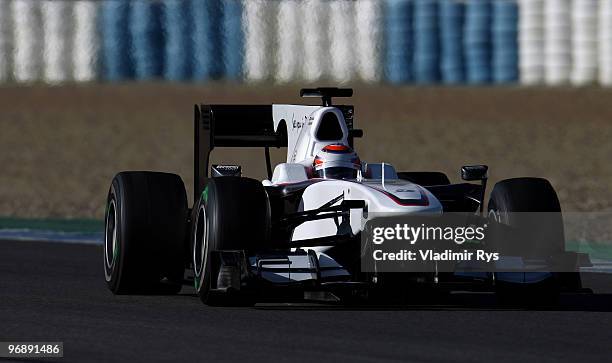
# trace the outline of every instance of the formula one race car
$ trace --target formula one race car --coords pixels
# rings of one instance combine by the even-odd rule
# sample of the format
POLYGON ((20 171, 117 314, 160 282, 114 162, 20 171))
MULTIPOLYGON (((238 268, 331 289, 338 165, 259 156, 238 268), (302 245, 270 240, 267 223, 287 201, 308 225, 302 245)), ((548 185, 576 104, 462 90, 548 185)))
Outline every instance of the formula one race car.
POLYGON ((130 171, 117 174, 113 179, 108 196, 105 219, 104 262, 105 280, 114 294, 147 293, 177 293, 191 277, 198 295, 205 304, 249 304, 264 300, 322 299, 328 301, 347 301, 378 296, 411 296, 418 286, 434 289, 491 289, 501 292, 516 291, 505 287, 537 286, 537 291, 543 291, 542 286, 555 286, 550 291, 580 288, 579 273, 529 272, 511 273, 495 272, 455 274, 433 271, 420 273, 384 273, 360 270, 363 253, 361 234, 368 221, 379 216, 424 213, 436 215, 453 212, 465 212, 511 225, 510 212, 553 212, 560 217, 547 232, 559 238, 552 254, 576 257, 564 248, 560 204, 550 182, 537 178, 519 178, 500 181, 492 189, 486 214, 483 209, 488 167, 482 165, 461 168, 463 183, 451 184, 447 176, 439 172, 397 172, 391 164, 362 162, 353 149, 353 139, 363 135, 362 131, 354 128, 354 106, 332 104, 332 97, 352 97, 352 89, 317 88, 301 90, 301 96, 322 98, 322 105, 196 105, 194 124, 194 206, 189 209, 183 180, 177 175, 157 172, 130 171), (242 176, 240 165, 209 165, 209 152, 218 147, 261 147, 265 151, 268 179, 263 182, 242 176), (269 149, 287 147, 287 161, 272 168, 269 149))

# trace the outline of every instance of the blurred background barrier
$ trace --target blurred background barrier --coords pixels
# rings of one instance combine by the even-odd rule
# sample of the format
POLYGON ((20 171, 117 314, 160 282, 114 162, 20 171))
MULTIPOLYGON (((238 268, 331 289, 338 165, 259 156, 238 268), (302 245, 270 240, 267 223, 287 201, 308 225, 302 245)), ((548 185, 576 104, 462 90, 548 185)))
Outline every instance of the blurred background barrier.
POLYGON ((612 86, 612 0, 600 0, 599 15, 599 29, 598 36, 599 56, 598 60, 599 68, 599 83, 606 86, 612 86))
POLYGON ((525 85, 534 85, 543 82, 544 78, 544 0, 519 0, 519 34, 518 38, 519 50, 519 64, 520 82, 525 85))
POLYGON ((326 33, 329 35, 329 50, 321 48, 317 51, 327 53, 330 60, 330 65, 328 75, 330 79, 338 83, 345 83, 351 80, 355 75, 355 61, 359 56, 356 51, 358 48, 356 44, 357 39, 355 38, 356 28, 362 25, 354 23, 355 17, 355 3, 351 1, 333 1, 328 3, 329 8, 328 29, 326 33))
POLYGON ((412 12, 412 0, 389 0, 384 3, 384 37, 385 41, 384 46, 384 76, 387 81, 394 84, 407 83, 413 79, 412 68, 412 49, 413 45, 412 12))
POLYGON ((571 82, 577 86, 586 85, 595 82, 597 78, 598 68, 598 46, 597 42, 598 24, 598 6, 599 0, 574 0, 572 10, 572 63, 571 82))
POLYGON ((464 12, 465 10, 463 1, 455 0, 451 0, 440 3, 439 15, 440 19, 440 24, 441 74, 441 79, 444 84, 458 84, 464 82, 465 78, 464 70, 463 39, 464 12))
POLYGON ((545 82, 550 85, 561 85, 569 82, 572 66, 572 45, 571 0, 544 0, 544 23, 545 29, 544 34, 545 78, 545 82))
POLYGON ((102 56, 100 60, 104 65, 100 80, 119 81, 126 79, 131 78, 133 69, 132 62, 133 58, 131 54, 131 41, 128 27, 129 3, 120 1, 106 1, 101 3, 101 15, 100 24, 102 56))
POLYGON ((355 47, 357 51, 357 68, 358 78, 366 82, 375 82, 380 79, 381 67, 381 61, 380 57, 382 41, 382 15, 381 2, 378 0, 363 0, 355 3, 355 18, 356 36, 355 47))
POLYGON ((43 34, 41 27, 41 2, 37 2, 29 0, 12 0, 11 9, 13 38, 13 74, 16 81, 21 82, 32 82, 41 79, 42 74, 43 58, 42 46, 43 34))
POLYGON ((242 9, 243 7, 240 1, 230 0, 223 0, 223 6, 221 39, 222 45, 223 71, 222 75, 227 79, 232 80, 239 80, 242 74, 242 67, 244 55, 243 46, 242 9))
POLYGON ((146 79, 159 78, 162 74, 162 68, 164 64, 164 56, 161 45, 165 44, 164 33, 161 24, 161 3, 148 0, 132 0, 130 5, 129 22, 129 29, 132 42, 130 51, 134 59, 134 74, 136 79, 146 79))
POLYGON ((251 81, 261 81, 269 79, 272 71, 274 55, 274 44, 273 23, 276 3, 263 0, 244 1, 243 25, 244 29, 245 43, 244 71, 246 80, 251 81))
POLYGON ((194 62, 193 69, 192 79, 198 81, 203 81, 220 78, 223 74, 223 65, 222 61, 223 53, 221 37, 222 29, 222 4, 218 1, 206 1, 190 0, 189 2, 191 15, 182 21, 192 23, 194 27, 187 32, 192 35, 193 53, 185 55, 194 62))
POLYGON ((518 82, 525 85, 612 85, 612 0, 235 0, 0 0, 0 82, 43 82, 53 84, 68 82, 145 80, 202 81, 221 79, 252 82, 273 81, 280 83, 330 81, 345 83, 350 81, 429 84, 510 84, 518 82))
POLYGON ((163 77, 168 80, 173 81, 183 81, 190 78, 193 67, 191 60, 191 55, 193 51, 192 45, 190 41, 191 37, 193 21, 190 17, 192 13, 188 2, 179 0, 165 1, 163 12, 163 29, 165 29, 165 36, 164 58, 166 61, 163 70, 163 77))
POLYGON ((304 0, 300 5, 300 22, 302 29, 300 40, 302 45, 303 75, 304 80, 308 82, 315 82, 321 79, 324 75, 324 70, 329 68, 329 56, 321 49, 326 49, 328 45, 327 40, 327 32, 325 28, 327 17, 326 2, 323 0, 304 0), (316 14, 319 16, 308 16, 308 14, 316 14))
POLYGON ((11 28, 11 3, 4 1, 0 1, 0 82, 5 82, 10 79, 10 75, 12 66, 11 64, 13 48, 12 49, 13 38, 11 28))
POLYGON ((415 82, 420 84, 435 83, 439 80, 439 33, 438 10, 439 1, 433 0, 414 0, 413 23, 413 34, 414 38, 413 43, 414 47, 413 62, 413 72, 415 82))
POLYGON ((300 58, 297 53, 293 51, 294 46, 300 41, 301 33, 299 6, 299 2, 295 1, 286 1, 278 4, 278 15, 277 13, 278 24, 277 28, 278 34, 278 42, 276 56, 276 62, 277 68, 275 77, 278 82, 289 82, 299 77, 300 58))
POLYGON ((71 8, 69 1, 59 0, 54 2, 45 2, 41 3, 41 10, 43 30, 43 66, 44 70, 43 79, 48 83, 54 84, 64 82, 70 80, 70 75, 72 47, 69 34, 74 25, 72 24, 73 18, 70 13, 71 8))
POLYGON ((73 80, 83 82, 92 81, 97 78, 99 71, 99 64, 98 60, 100 45, 100 38, 98 32, 98 22, 99 2, 83 1, 75 1, 73 5, 74 27, 74 41, 72 45, 73 58, 72 62, 73 76, 73 80))
POLYGON ((492 41, 492 81, 499 84, 514 82, 518 81, 518 61, 519 57, 518 38, 518 21, 519 17, 518 2, 510 0, 493 1, 491 33, 492 41))
POLYGON ((472 0, 467 2, 465 14, 464 37, 464 49, 466 60, 466 79, 469 84, 481 84, 490 82, 492 78, 491 73, 491 1, 487 0, 472 0))

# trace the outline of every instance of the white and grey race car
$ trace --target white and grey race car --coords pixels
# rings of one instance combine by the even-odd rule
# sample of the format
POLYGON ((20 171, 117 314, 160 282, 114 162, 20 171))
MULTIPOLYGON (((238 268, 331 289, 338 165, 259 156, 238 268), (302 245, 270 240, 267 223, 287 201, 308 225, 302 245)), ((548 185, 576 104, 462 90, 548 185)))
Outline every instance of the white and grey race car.
MULTIPOLYGON (((513 212, 561 212, 556 193, 546 180, 537 178, 518 178, 501 181, 494 186, 485 214, 484 207, 487 167, 483 165, 461 167, 462 183, 451 184, 447 176, 439 172, 398 172, 388 163, 359 163, 357 173, 349 178, 323 177, 314 172, 313 165, 318 153, 331 145, 352 147, 354 138, 364 134, 353 126, 354 106, 332 104, 332 97, 352 97, 352 89, 317 88, 300 90, 303 97, 321 97, 322 105, 196 105, 194 123, 194 205, 189 209, 183 180, 177 175, 155 172, 131 171, 118 173, 113 179, 107 199, 104 247, 104 268, 107 285, 114 294, 145 293, 177 293, 192 276, 197 295, 207 304, 250 304, 262 300, 279 299, 283 301, 307 298, 344 301, 355 297, 388 296, 389 292, 409 291, 416 285, 445 289, 473 287, 498 289, 506 283, 512 285, 556 286, 555 292, 562 288, 581 288, 578 273, 529 272, 511 273, 496 272, 450 273, 432 271, 417 273, 382 273, 360 269, 364 253, 361 237, 367 223, 376 218, 417 214, 439 215, 454 212, 468 213, 512 224, 507 215, 513 212), (262 181, 242 176, 240 165, 209 165, 209 152, 218 147, 259 147, 264 148, 268 178, 262 181), (272 168, 269 149, 287 147, 287 161, 272 168)), ((564 250, 562 223, 557 226, 561 241, 553 253, 574 256, 564 250)))

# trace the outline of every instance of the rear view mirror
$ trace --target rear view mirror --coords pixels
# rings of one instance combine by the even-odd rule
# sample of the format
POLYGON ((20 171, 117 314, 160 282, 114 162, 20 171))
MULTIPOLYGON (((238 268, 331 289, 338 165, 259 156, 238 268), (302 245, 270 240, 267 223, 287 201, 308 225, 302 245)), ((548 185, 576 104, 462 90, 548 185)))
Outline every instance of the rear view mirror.
POLYGON ((461 178, 466 181, 484 180, 488 178, 488 166, 484 165, 473 165, 471 166, 462 166, 461 171, 461 178))

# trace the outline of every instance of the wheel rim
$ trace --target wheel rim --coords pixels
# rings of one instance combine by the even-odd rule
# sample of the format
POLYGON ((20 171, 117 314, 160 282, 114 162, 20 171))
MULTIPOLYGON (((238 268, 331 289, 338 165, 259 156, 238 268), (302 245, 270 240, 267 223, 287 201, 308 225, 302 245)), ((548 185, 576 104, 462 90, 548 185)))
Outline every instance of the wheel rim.
POLYGON ((202 205, 199 210, 196 225, 196 229, 194 234, 193 249, 193 256, 196 288, 199 292, 207 261, 208 253, 208 245, 207 240, 208 234, 206 213, 205 206, 202 205))
POLYGON ((105 276, 108 282, 111 278, 112 272, 115 265, 118 254, 119 248, 117 237, 117 219, 118 215, 117 214, 115 201, 113 198, 108 207, 108 211, 106 216, 105 227, 104 249, 105 271, 105 276))

